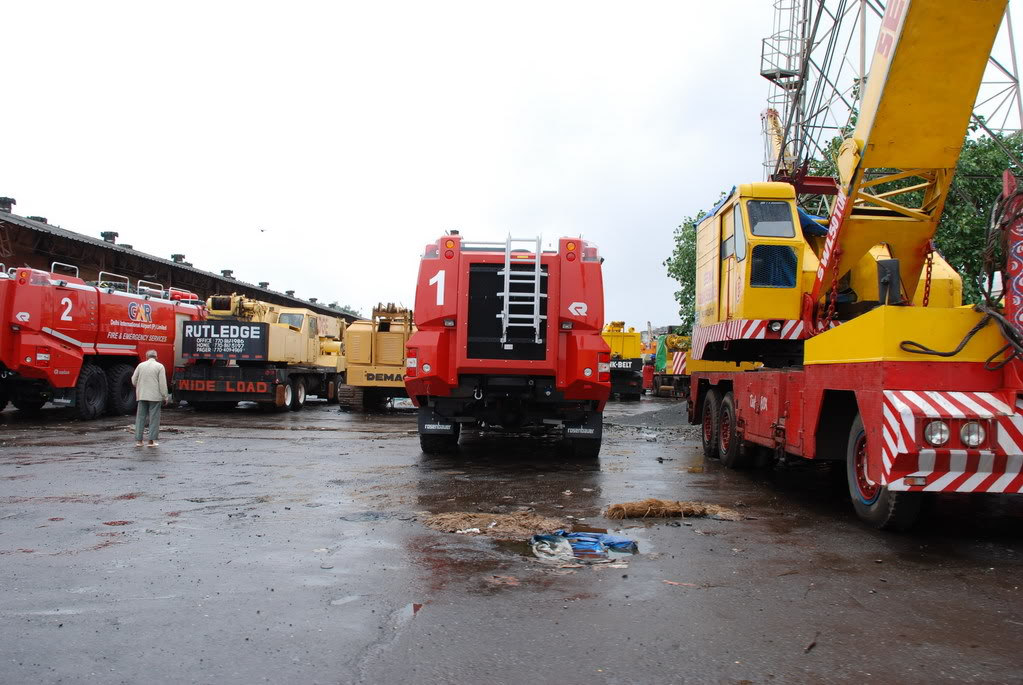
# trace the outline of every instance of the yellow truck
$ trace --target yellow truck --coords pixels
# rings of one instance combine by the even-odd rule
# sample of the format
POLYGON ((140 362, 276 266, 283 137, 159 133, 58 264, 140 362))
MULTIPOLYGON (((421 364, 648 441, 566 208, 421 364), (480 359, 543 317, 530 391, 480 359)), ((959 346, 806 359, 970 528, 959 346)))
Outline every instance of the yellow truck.
POLYGON ((353 410, 373 410, 382 408, 388 398, 407 397, 403 379, 406 364, 405 345, 415 329, 412 311, 390 303, 378 305, 372 312, 371 319, 357 321, 348 325, 344 333, 345 375, 338 392, 338 400, 342 408, 353 410))
POLYGON ((641 334, 631 327, 626 330, 624 321, 612 321, 606 325, 600 334, 611 350, 610 370, 611 386, 611 395, 616 395, 623 401, 638 401, 643 393, 641 334))
POLYGON ((176 370, 174 378, 174 395, 199 410, 230 408, 240 401, 253 401, 268 408, 300 410, 311 393, 334 403, 346 367, 341 345, 347 324, 342 319, 318 314, 308 309, 283 307, 236 294, 211 296, 207 301, 208 320, 182 322, 181 353, 187 364, 176 370))

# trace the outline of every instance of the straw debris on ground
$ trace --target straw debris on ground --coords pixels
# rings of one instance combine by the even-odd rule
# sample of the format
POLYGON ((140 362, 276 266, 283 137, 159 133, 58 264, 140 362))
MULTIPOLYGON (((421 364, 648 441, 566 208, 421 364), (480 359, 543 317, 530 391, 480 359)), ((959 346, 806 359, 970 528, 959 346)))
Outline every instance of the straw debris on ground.
POLYGON ((550 533, 566 527, 562 521, 525 511, 504 514, 455 512, 429 515, 423 522, 428 527, 439 531, 453 533, 478 529, 479 532, 462 532, 468 535, 483 535, 503 539, 522 539, 538 533, 550 533))
POLYGON ((673 501, 651 498, 640 501, 609 505, 605 514, 608 519, 638 518, 709 517, 726 520, 737 521, 742 519, 742 515, 735 510, 717 505, 690 501, 673 501))

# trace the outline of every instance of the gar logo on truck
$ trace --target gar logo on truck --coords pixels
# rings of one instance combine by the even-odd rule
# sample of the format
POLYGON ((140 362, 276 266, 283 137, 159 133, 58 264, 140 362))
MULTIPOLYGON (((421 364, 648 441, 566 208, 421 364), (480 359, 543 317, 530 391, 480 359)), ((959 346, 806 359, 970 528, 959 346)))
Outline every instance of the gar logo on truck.
POLYGON ((417 330, 408 341, 404 384, 419 413, 419 433, 423 452, 434 453, 455 449, 462 426, 501 432, 528 432, 560 435, 576 455, 597 457, 601 446, 602 412, 610 391, 610 349, 600 335, 603 322, 602 260, 596 246, 576 238, 561 238, 554 249, 543 250, 540 238, 514 239, 493 243, 467 242, 454 232, 426 246, 419 272, 415 311, 417 330))

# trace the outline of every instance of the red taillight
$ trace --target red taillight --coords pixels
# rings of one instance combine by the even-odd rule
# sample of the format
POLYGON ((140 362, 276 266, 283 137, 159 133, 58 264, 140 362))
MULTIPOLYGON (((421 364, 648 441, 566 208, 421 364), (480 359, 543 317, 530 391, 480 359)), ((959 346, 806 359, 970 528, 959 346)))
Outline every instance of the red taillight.
POLYGON ((45 367, 49 366, 51 357, 51 351, 49 347, 43 346, 36 346, 36 355, 35 357, 37 366, 41 366, 45 367))
POLYGON ((410 349, 407 351, 406 362, 406 377, 416 377, 418 369, 417 349, 410 349))
POLYGON ((598 379, 597 377, 598 382, 610 382, 610 353, 598 353, 598 379))

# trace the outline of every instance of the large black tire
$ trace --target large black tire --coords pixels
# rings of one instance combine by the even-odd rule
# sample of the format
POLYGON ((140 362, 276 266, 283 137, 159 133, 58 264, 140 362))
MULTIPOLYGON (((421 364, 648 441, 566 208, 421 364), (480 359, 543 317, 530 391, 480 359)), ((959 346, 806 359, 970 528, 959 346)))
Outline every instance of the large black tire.
POLYGON ((890 491, 886 486, 869 483, 866 479, 866 436, 861 417, 857 415, 851 427, 847 449, 846 468, 850 497, 857 515, 868 524, 877 529, 904 531, 912 527, 918 519, 922 501, 920 493, 890 491))
POLYGON ((108 399, 108 388, 107 377, 103 369, 95 365, 86 363, 82 366, 78 381, 75 388, 75 413, 78 418, 85 420, 97 418, 105 413, 108 399))
POLYGON ((304 407, 306 399, 306 388, 304 380, 300 377, 296 377, 291 380, 291 401, 289 405, 290 410, 295 411, 299 411, 304 407))
POLYGON ((14 400, 12 403, 14 407, 23 412, 37 412, 46 404, 45 400, 14 400))
POLYGON ((283 383, 284 391, 284 400, 283 405, 275 408, 278 412, 289 411, 294 400, 294 389, 291 383, 283 383))
POLYGON ((127 364, 117 364, 106 370, 109 396, 107 410, 110 415, 127 415, 135 412, 137 403, 135 389, 131 381, 134 371, 133 367, 127 364))
POLYGON ((701 441, 705 458, 718 458, 718 444, 720 399, 716 389, 712 388, 707 391, 704 398, 701 415, 701 441))
POLYGON ((718 452, 722 464, 728 468, 738 470, 746 467, 749 461, 744 450, 737 428, 737 418, 733 393, 729 391, 724 396, 720 404, 718 416, 718 452))
POLYGON ((426 454, 448 454, 457 450, 458 442, 460 434, 460 424, 454 423, 454 432, 452 435, 432 434, 420 434, 421 451, 426 454))

